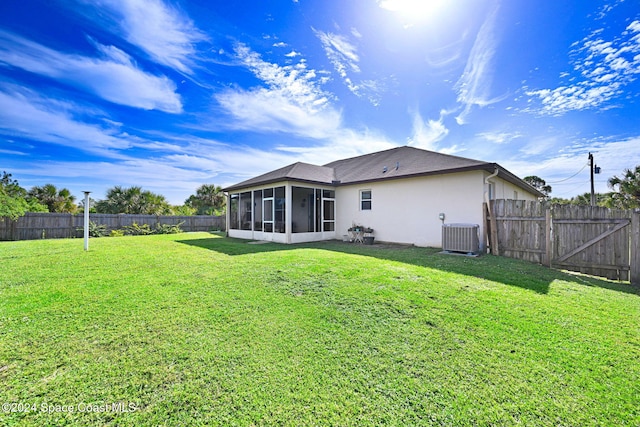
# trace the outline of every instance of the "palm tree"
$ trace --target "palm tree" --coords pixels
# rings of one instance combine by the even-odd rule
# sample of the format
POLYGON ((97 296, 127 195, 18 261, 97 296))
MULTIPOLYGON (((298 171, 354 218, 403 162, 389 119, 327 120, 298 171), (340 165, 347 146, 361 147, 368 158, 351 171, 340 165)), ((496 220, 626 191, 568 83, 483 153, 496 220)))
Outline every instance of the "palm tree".
POLYGON ((224 211, 226 201, 224 193, 221 187, 213 184, 203 184, 196 190, 196 194, 191 196, 185 201, 185 205, 197 209, 197 215, 210 215, 219 214, 224 211))
POLYGON ((120 213, 127 214, 148 214, 161 215, 170 213, 171 208, 165 197, 145 190, 138 186, 134 186, 129 188, 124 188, 120 186, 115 186, 107 191, 106 195, 106 199, 98 201, 95 206, 97 212, 116 214, 120 213))
POLYGON ((63 188, 59 190, 52 184, 45 184, 43 187, 35 186, 30 189, 28 193, 29 198, 37 200, 41 204, 47 206, 49 212, 64 213, 74 213, 77 209, 75 202, 76 199, 67 188, 63 188))
POLYGON ((614 198, 618 208, 627 209, 640 207, 640 165, 637 165, 634 170, 626 169, 624 171, 624 175, 621 177, 614 176, 608 180, 609 187, 616 192, 616 196, 614 198))

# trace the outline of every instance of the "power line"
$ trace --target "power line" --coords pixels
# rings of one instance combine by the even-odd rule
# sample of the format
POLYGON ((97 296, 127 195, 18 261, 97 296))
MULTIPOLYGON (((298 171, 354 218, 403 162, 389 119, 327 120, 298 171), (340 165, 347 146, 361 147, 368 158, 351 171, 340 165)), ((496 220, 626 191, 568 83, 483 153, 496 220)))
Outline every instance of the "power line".
POLYGON ((588 186, 589 182, 590 181, 584 181, 569 190, 565 190, 561 192, 557 193, 554 191, 551 193, 556 197, 574 197, 576 194, 577 190, 586 186, 588 186))
POLYGON ((547 184, 555 184, 559 183, 564 182, 576 176, 585 169, 588 164, 589 163, 585 163, 583 167, 577 172, 573 175, 565 179, 557 181, 551 182, 547 182, 547 184))

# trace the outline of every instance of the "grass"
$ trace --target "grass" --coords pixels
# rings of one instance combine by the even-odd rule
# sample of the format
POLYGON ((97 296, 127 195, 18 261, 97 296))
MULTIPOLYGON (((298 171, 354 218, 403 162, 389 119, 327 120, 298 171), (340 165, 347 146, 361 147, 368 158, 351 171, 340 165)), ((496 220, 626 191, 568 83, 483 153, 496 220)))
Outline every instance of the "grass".
POLYGON ((0 425, 222 425, 229 426, 278 425, 518 425, 535 426, 640 425, 640 295, 629 285, 569 274, 518 261, 490 256, 472 258, 441 255, 434 249, 408 247, 384 248, 329 242, 302 245, 252 244, 205 233, 92 239, 89 252, 83 252, 81 239, 0 242, 0 403, 13 403, 0 412, 0 425))

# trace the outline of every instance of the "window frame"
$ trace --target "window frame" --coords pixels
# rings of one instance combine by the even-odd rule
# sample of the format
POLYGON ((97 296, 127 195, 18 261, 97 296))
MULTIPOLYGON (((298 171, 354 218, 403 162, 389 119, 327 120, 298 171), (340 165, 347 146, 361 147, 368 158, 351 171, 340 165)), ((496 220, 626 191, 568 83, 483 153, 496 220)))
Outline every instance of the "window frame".
POLYGON ((360 198, 359 196, 360 202, 360 211, 371 211, 372 209, 372 190, 370 189, 363 189, 359 191, 360 198), (368 192, 368 198, 365 198, 365 196, 368 192))

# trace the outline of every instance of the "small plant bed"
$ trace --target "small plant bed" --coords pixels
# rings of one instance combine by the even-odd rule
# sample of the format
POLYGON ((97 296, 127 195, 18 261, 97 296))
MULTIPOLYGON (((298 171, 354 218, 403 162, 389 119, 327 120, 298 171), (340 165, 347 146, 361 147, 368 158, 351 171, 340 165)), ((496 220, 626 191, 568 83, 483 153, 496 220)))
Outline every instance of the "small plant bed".
POLYGON ((51 425, 135 426, 156 425, 456 425, 567 425, 639 425, 640 367, 640 295, 629 285, 571 275, 524 262, 487 255, 479 258, 443 256, 435 249, 397 246, 383 247, 324 242, 300 245, 252 244, 207 233, 186 233, 94 240, 86 253, 78 239, 0 242, 0 402, 8 403, 0 414, 0 424, 14 426, 51 425))
MULTIPOLYGON (((174 225, 168 224, 156 224, 153 228, 148 224, 139 224, 135 222, 132 225, 126 226, 120 229, 114 229, 109 232, 107 230, 107 226, 103 224, 98 224, 90 220, 89 225, 89 236, 95 238, 108 236, 112 237, 133 236, 157 234, 175 234, 182 233, 181 225, 184 224, 184 221, 174 225)), ((83 227, 77 229, 78 233, 83 233, 83 227)))

